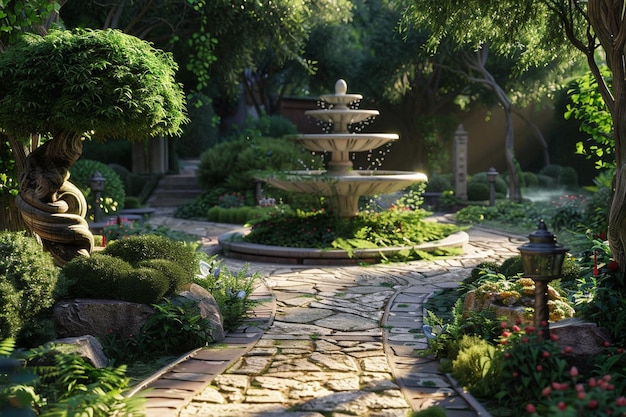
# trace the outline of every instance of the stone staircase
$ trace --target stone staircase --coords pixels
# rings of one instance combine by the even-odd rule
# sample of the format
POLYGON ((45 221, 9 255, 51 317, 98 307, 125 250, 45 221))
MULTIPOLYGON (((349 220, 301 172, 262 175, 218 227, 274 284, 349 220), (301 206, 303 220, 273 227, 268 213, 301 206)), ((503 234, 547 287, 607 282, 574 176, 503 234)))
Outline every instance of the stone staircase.
POLYGON ((172 175, 164 175, 159 181, 147 202, 148 206, 153 207, 176 207, 189 202, 202 193, 196 177, 196 173, 197 161, 181 161, 181 167, 180 174, 172 175))

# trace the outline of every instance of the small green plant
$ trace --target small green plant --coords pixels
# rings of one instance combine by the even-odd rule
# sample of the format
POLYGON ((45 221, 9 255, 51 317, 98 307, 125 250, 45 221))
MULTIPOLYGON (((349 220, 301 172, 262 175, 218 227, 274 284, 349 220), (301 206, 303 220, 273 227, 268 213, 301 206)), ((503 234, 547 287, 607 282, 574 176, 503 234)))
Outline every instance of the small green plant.
POLYGON ((463 387, 467 388, 470 392, 478 397, 487 397, 493 394, 499 384, 499 371, 497 361, 493 360, 496 350, 496 348, 484 339, 476 336, 464 335, 461 339, 458 344, 459 351, 456 358, 452 361, 452 375, 463 387))
POLYGON ((109 243, 115 240, 122 239, 134 235, 141 234, 142 231, 141 228, 135 227, 134 222, 130 221, 123 217, 117 216, 115 220, 107 222, 103 228, 104 243, 109 243))
POLYGON ((220 309, 223 320, 223 326, 225 330, 234 330, 240 325, 248 310, 251 308, 252 304, 249 298, 255 286, 255 281, 259 278, 258 274, 248 275, 249 264, 246 264, 237 274, 233 273, 214 256, 207 261, 200 261, 200 274, 197 274, 193 282, 201 286, 211 293, 215 299, 220 309))
POLYGON ((18 353, 14 351, 11 341, 0 341, 0 356, 10 356, 12 369, 10 373, 0 372, 0 411, 1 415, 32 416, 36 415, 49 416, 71 416, 87 415, 95 417, 108 417, 114 415, 122 415, 130 417, 144 416, 144 399, 140 396, 126 398, 123 393, 128 389, 130 380, 125 375, 125 367, 109 368, 96 368, 78 355, 63 353, 51 345, 18 353))

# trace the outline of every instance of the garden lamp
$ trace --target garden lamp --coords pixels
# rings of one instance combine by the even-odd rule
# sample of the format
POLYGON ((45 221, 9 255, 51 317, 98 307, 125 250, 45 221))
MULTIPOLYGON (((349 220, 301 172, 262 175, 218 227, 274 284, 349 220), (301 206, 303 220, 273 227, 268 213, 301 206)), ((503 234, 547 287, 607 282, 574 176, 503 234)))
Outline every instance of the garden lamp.
POLYGON ((494 167, 491 167, 487 172, 487 176, 489 184, 490 192, 490 206, 494 206, 495 204, 495 182, 498 175, 498 173, 494 167))
POLYGON ((106 180, 99 171, 96 170, 93 174, 89 181, 90 187, 94 194, 95 201, 94 202, 94 221, 97 223, 102 221, 102 214, 100 205, 100 201, 101 193, 104 189, 104 184, 106 180))
POLYGON ((565 254, 570 249, 556 243, 556 236, 548 231, 544 221, 540 220, 537 230, 529 235, 529 242, 519 247, 524 271, 524 276, 531 278, 534 282, 535 286, 535 301, 534 324, 537 329, 542 329, 544 338, 550 338, 548 323, 549 318, 548 301, 548 286, 549 282, 560 277, 565 254))

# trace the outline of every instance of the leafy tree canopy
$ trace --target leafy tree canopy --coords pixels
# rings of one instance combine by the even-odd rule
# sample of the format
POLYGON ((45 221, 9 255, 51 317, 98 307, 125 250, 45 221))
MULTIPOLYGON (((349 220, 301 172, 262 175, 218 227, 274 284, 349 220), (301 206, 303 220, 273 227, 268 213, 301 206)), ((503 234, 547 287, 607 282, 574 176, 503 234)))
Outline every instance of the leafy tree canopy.
POLYGON ((0 126, 16 136, 37 133, 56 135, 62 132, 86 133, 94 139, 123 138, 137 141, 159 135, 180 135, 182 123, 186 122, 184 95, 181 86, 174 79, 177 66, 170 54, 157 50, 144 41, 114 30, 95 31, 89 30, 53 31, 47 36, 25 34, 22 39, 0 56, 0 126))

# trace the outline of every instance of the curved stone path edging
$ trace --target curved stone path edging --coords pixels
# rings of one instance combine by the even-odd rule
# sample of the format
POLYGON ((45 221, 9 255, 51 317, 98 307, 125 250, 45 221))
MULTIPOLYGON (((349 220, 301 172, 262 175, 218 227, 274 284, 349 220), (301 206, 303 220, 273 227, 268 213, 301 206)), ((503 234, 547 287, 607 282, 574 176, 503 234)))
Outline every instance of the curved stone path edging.
MULTIPOLYGON (((148 394, 147 416, 291 417, 352 416, 383 417, 405 417, 411 411, 439 405, 445 408, 449 417, 489 416, 487 412, 438 371, 438 361, 417 355, 428 345, 421 334, 424 301, 437 289, 456 286, 478 262, 499 261, 519 253, 516 248, 526 241, 523 237, 496 233, 473 227, 463 255, 458 257, 389 265, 330 267, 299 266, 255 263, 248 270, 262 272, 264 285, 259 286, 255 295, 263 301, 254 311, 255 316, 236 332, 229 333, 223 344, 202 350, 156 380, 148 394)), ((218 225, 163 218, 170 228, 196 230, 210 244, 223 232, 218 225)), ((239 260, 225 259, 226 265, 234 270, 245 264, 239 260)))
POLYGON ((454 233, 443 239, 412 246, 400 247, 385 247, 373 249, 354 249, 350 254, 347 250, 336 249, 290 248, 286 247, 263 245, 244 242, 239 239, 245 234, 241 231, 233 231, 222 234, 218 238, 219 245, 228 257, 240 259, 246 261, 257 261, 289 264, 314 265, 357 265, 361 263, 376 263, 384 256, 390 258, 409 249, 426 252, 431 252, 438 249, 451 248, 461 248, 470 241, 468 234, 463 231, 454 233))

